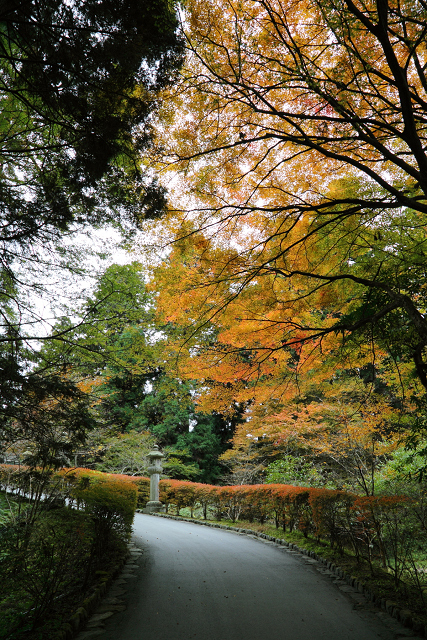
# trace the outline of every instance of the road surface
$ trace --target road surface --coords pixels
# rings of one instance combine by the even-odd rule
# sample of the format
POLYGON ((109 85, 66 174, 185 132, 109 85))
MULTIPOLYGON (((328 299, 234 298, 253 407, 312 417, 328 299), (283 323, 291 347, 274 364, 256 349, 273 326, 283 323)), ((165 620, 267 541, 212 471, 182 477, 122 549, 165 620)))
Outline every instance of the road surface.
POLYGON ((133 577, 126 580, 126 610, 117 612, 106 621, 100 640, 377 640, 392 640, 400 635, 384 625, 376 613, 365 606, 357 611, 354 598, 340 589, 318 564, 286 549, 242 534, 146 515, 136 514, 133 543, 143 551, 133 577))

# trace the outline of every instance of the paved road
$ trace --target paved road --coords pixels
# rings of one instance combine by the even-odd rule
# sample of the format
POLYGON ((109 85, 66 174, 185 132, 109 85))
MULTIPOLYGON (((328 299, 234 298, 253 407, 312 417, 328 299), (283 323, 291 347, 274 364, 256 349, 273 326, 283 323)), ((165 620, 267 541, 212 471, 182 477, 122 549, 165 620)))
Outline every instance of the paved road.
POLYGON ((354 602, 334 584, 331 579, 317 570, 310 559, 305 560, 284 548, 262 542, 244 535, 172 520, 136 514, 133 543, 143 550, 135 578, 127 582, 127 608, 108 619, 101 640, 354 640, 390 640, 397 635, 385 627, 374 612, 354 609, 354 602))

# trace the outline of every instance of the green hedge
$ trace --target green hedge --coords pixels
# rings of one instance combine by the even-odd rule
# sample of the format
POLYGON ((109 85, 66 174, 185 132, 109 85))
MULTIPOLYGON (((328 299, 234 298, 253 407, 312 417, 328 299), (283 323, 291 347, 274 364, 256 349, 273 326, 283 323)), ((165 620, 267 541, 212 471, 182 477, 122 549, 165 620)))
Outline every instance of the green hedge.
POLYGON ((3 519, 0 528, 0 572, 2 576, 0 587, 0 637, 27 638, 52 637, 65 617, 70 616, 83 597, 106 572, 113 570, 126 551, 137 503, 138 489, 134 481, 130 478, 83 469, 67 469, 57 472, 6 465, 0 465, 0 488, 8 493, 14 508, 3 519))

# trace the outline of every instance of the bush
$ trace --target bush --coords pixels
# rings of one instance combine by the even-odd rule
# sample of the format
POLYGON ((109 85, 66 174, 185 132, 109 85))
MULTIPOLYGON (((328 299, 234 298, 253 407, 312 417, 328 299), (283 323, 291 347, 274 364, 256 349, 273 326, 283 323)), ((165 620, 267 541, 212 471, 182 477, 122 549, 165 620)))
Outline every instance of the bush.
POLYGON ((124 552, 130 533, 137 501, 138 487, 133 478, 100 473, 84 469, 64 470, 57 472, 41 472, 37 470, 0 467, 0 480, 4 488, 14 492, 14 499, 21 497, 17 509, 11 510, 0 529, 0 572, 3 578, 0 588, 0 636, 19 638, 43 625, 47 619, 51 621, 57 618, 59 624, 67 610, 67 603, 76 604, 94 581, 96 571, 113 565, 124 552))
POLYGON ((6 637, 13 632, 19 633, 37 628, 48 618, 60 617, 69 599, 74 601, 76 594, 80 594, 86 579, 86 568, 90 555, 94 532, 89 518, 86 514, 66 509, 61 509, 54 512, 44 512, 31 525, 21 517, 14 522, 0 528, 0 543, 2 551, 0 558, 0 572, 2 579, 0 586, 0 637, 6 637))
POLYGON ((138 490, 136 485, 130 477, 110 474, 83 469, 75 469, 71 472, 67 471, 60 472, 69 489, 69 495, 73 505, 90 516, 93 522, 94 529, 93 554, 96 558, 100 558, 116 546, 122 547, 127 541, 129 537, 137 504, 138 490))

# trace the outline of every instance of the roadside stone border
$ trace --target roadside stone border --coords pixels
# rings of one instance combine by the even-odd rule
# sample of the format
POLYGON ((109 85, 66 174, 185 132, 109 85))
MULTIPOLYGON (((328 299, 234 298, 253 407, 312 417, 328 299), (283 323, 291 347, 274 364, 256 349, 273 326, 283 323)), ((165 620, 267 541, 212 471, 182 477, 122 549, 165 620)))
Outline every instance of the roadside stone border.
POLYGON ((111 581, 107 590, 101 601, 96 608, 88 618, 86 624, 76 637, 75 640, 91 640, 104 633, 106 621, 117 612, 126 610, 127 606, 125 598, 127 591, 126 587, 130 586, 132 579, 136 578, 135 570, 139 568, 137 561, 143 553, 136 545, 130 542, 128 546, 128 555, 126 560, 120 571, 113 581, 111 581))
MULTIPOLYGON (((101 580, 94 590, 81 604, 72 616, 66 622, 62 624, 60 629, 55 636, 55 640, 72 640, 78 634, 79 640, 85 640, 100 634, 94 633, 95 629, 89 629, 89 632, 78 633, 80 630, 95 621, 97 621, 96 615, 100 606, 103 607, 103 599, 115 579, 120 576, 132 553, 133 545, 129 543, 127 552, 108 577, 101 580)), ((99 615, 101 615, 100 621, 107 618, 114 613, 105 616, 105 612, 100 610, 99 615)))
MULTIPOLYGON (((366 598, 366 600, 371 602, 402 625, 407 629, 411 629, 420 637, 427 638, 427 625, 417 620, 411 611, 406 609, 400 609, 395 602, 380 597, 374 593, 360 581, 349 575, 339 567, 312 551, 300 547, 283 539, 274 537, 260 532, 228 525, 223 525, 215 523, 162 513, 150 513, 151 516, 159 517, 187 522, 204 526, 237 532, 259 538, 287 548, 290 550, 313 559, 324 565, 326 569, 366 598)), ((143 510, 137 509, 137 513, 143 513, 143 510)), ((414 635, 407 632, 407 636, 414 635)))

